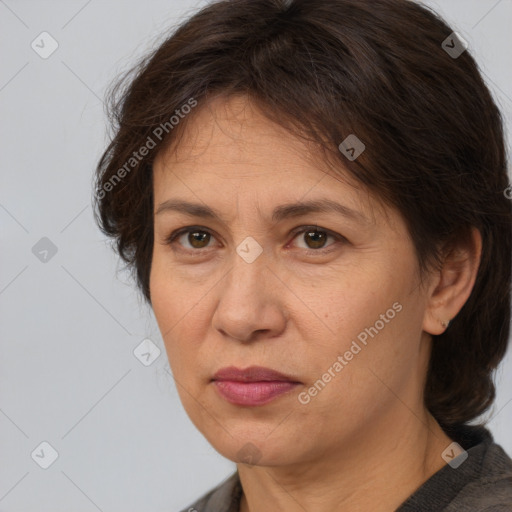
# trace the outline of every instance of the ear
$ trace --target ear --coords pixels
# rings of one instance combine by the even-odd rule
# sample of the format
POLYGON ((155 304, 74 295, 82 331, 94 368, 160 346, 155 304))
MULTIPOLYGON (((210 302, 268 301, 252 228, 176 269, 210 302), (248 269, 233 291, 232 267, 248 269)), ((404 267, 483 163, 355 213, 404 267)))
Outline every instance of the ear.
POLYGON ((448 322, 452 320, 459 312, 471 294, 477 275, 481 257, 482 241, 481 235, 478 228, 472 227, 469 236, 446 254, 441 269, 434 273, 428 290, 427 303, 423 324, 423 330, 433 335, 442 334, 448 326, 448 322))

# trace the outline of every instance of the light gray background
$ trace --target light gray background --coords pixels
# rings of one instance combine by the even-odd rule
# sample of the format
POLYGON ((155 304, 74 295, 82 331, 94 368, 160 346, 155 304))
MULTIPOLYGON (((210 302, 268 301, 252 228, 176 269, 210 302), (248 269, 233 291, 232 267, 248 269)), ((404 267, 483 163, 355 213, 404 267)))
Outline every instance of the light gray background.
MULTIPOLYGON (((0 126, 2 186, 0 190, 0 221, 2 241, 0 272, 0 510, 7 512, 135 512, 178 511, 230 474, 236 467, 213 450, 189 420, 181 407, 158 329, 150 310, 141 302, 126 274, 120 273, 116 257, 93 222, 91 203, 92 172, 106 144, 106 121, 101 100, 110 81, 162 38, 169 29, 206 2, 183 0, 124 0, 56 1, 0 0, 0 126), (144 366, 132 353, 145 337, 152 339, 162 353, 150 366, 144 366), (48 59, 42 59, 30 46, 43 30, 49 32, 60 46, 48 59), (45 236, 56 245, 58 252, 44 264, 33 254, 32 247, 45 236), (47 469, 42 469, 30 455, 35 449, 41 460, 50 455, 37 447, 45 440, 58 452, 58 459, 47 469)), ((468 41, 506 117, 509 133, 512 120, 512 69, 509 58, 511 51, 512 0, 442 0, 426 2, 437 9, 468 41)), ((497 375, 498 395, 495 407, 486 416, 497 441, 512 455, 512 362, 510 353, 497 375)))

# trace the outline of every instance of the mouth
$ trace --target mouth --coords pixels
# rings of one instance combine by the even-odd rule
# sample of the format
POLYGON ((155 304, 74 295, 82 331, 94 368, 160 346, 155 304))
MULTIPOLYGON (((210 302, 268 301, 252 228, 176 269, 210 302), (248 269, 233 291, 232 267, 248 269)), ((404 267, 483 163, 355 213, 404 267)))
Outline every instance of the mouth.
POLYGON ((212 382, 222 398, 232 404, 242 406, 257 406, 266 404, 272 401, 302 384, 294 378, 267 368, 254 366, 244 369, 238 369, 234 367, 224 368, 218 371, 212 378, 212 382))

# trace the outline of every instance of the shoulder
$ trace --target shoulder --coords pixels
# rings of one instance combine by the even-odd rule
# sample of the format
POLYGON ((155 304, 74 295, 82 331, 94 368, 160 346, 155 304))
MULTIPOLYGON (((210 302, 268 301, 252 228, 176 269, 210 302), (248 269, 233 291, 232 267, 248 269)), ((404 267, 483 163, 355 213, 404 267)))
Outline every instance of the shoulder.
POLYGON ((446 512, 503 512, 512 510, 512 460, 502 447, 494 442, 492 435, 485 427, 464 425, 456 428, 449 433, 451 438, 455 440, 464 451, 458 458, 452 460, 433 475, 400 506, 397 512, 430 512, 434 510, 446 512))
POLYGON ((238 512, 239 508, 239 503, 241 492, 240 482, 237 471, 230 477, 213 489, 208 492, 191 505, 180 512, 238 512))
POLYGON ((500 445, 493 442, 488 447, 482 461, 479 473, 474 479, 465 485, 447 509, 447 512, 458 511, 503 512, 512 510, 512 460, 503 449, 500 445))

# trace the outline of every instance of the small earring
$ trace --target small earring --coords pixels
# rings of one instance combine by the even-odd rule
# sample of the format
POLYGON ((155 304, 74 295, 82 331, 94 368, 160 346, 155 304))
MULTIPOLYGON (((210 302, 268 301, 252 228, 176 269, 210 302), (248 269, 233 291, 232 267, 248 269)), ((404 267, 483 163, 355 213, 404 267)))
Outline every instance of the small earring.
POLYGON ((441 323, 442 327, 446 329, 450 324, 450 321, 441 321, 441 323))

